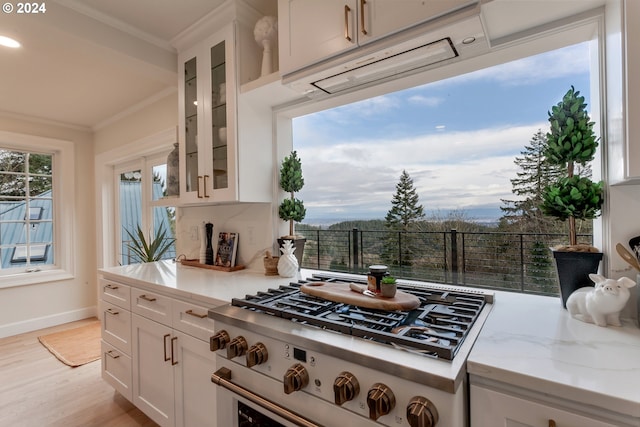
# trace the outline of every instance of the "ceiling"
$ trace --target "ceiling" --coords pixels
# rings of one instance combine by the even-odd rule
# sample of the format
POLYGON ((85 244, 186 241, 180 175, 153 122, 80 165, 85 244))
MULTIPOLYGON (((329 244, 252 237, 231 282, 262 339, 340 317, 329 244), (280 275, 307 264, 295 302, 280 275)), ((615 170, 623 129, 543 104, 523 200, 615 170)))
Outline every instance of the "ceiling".
POLYGON ((138 105, 143 105, 177 90, 177 54, 171 43, 172 39, 225 1, 221 0, 50 0, 46 2, 46 13, 35 14, 0 13, 0 34, 14 38, 22 44, 21 48, 11 49, 0 46, 0 115, 24 117, 81 128, 96 130, 138 105))

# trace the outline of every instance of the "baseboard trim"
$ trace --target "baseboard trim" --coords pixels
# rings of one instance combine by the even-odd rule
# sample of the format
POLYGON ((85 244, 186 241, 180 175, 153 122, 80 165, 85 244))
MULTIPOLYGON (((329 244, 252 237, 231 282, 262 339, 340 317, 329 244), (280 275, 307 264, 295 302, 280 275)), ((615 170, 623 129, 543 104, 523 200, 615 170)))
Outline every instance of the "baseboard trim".
POLYGON ((80 309, 51 315, 27 320, 4 325, 0 325, 0 338, 3 338, 37 330, 62 324, 84 319, 91 317, 97 317, 97 305, 80 309))

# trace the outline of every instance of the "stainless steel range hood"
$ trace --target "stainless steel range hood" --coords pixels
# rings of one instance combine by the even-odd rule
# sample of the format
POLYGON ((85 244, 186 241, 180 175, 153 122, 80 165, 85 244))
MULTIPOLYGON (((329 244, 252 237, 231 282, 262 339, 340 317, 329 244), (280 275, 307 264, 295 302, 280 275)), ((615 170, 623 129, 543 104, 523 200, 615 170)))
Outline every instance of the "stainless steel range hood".
POLYGON ((368 86, 430 69, 484 53, 489 50, 488 44, 480 17, 480 6, 477 5, 448 15, 360 47, 355 50, 283 76, 283 84, 302 94, 313 98, 322 97, 368 86))

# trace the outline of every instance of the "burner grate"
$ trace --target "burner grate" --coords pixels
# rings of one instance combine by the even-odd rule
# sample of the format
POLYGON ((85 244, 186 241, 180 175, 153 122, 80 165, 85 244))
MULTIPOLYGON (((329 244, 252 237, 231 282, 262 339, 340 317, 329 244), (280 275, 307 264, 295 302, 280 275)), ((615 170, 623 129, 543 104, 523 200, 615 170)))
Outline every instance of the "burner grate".
POLYGON ((401 349, 420 353, 427 356, 452 360, 486 302, 483 295, 468 294, 456 291, 405 285, 398 286, 399 290, 415 295, 421 300, 421 306, 409 312, 374 310, 326 300, 300 292, 300 285, 312 281, 326 281, 339 282, 344 280, 328 276, 314 276, 313 278, 282 286, 240 299, 232 299, 232 305, 272 315, 304 324, 334 331, 394 346, 401 349))

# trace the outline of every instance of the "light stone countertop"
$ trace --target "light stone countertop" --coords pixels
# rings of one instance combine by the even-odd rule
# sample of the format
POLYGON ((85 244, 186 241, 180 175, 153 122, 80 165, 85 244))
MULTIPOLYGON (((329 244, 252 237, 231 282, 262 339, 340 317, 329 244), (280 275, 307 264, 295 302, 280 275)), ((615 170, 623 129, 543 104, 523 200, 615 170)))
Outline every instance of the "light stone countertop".
MULTIPOLYGON (((493 308, 468 358, 467 370, 471 375, 598 407, 640 419, 640 329, 631 320, 625 320, 623 327, 601 327, 572 319, 562 307, 558 298, 536 296, 496 291, 493 308)), ((234 298, 240 298, 311 276, 312 270, 303 270, 295 277, 265 276, 262 271, 242 270, 234 272, 223 272, 181 265, 170 261, 99 269, 99 273, 106 278, 125 280, 143 288, 159 291, 160 285, 164 294, 196 302, 211 308, 228 303, 234 298)))
POLYGON ((137 264, 99 269, 99 273, 105 277, 114 280, 123 280, 146 289, 158 291, 160 285, 162 293, 183 299, 196 301, 210 308, 229 303, 234 298, 241 298, 269 288, 277 288, 281 285, 286 285, 305 276, 305 269, 298 273, 298 277, 288 278, 277 276, 265 276, 263 271, 245 269, 231 272, 220 271, 184 265, 170 261, 162 261, 151 263, 137 264))
POLYGON ((621 414, 637 418, 640 424, 640 328, 631 320, 623 320, 623 327, 600 327, 573 319, 562 307, 559 298, 526 295, 504 292, 497 292, 492 312, 485 323, 468 359, 467 368, 469 374, 517 386, 552 396, 602 408, 621 414))

